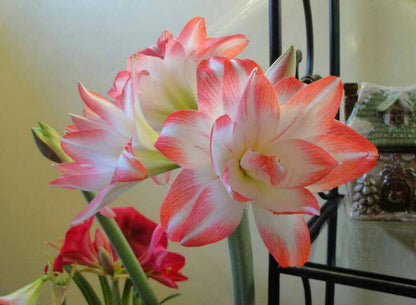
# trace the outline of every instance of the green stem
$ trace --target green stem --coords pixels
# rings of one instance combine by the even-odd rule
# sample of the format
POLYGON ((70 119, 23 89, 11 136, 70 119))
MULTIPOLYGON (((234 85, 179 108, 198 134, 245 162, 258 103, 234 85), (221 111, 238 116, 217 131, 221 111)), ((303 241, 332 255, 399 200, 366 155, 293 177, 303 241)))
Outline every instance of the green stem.
POLYGON ((247 210, 245 210, 241 222, 233 234, 228 237, 228 241, 230 258, 231 269, 233 282, 234 305, 255 305, 254 279, 252 250, 250 232, 247 210))
MULTIPOLYGON (((132 282, 142 299, 144 305, 158 305, 159 303, 156 296, 151 288, 144 272, 128 242, 114 219, 105 217, 99 213, 97 213, 96 218, 118 255, 126 270, 129 275, 132 282)), ((83 191, 83 194, 89 203, 95 196, 93 193, 83 191)))
POLYGON ((99 279, 102 290, 104 301, 106 305, 112 305, 112 298, 111 289, 108 282, 107 277, 99 275, 99 279))
POLYGON ((119 289, 119 285, 118 280, 113 280, 112 282, 112 286, 113 304, 111 305, 121 305, 121 298, 119 289))
MULTIPOLYGON (((92 287, 82 274, 78 272, 75 272, 72 277, 72 278, 80 290, 88 304, 91 305, 102 305, 102 304, 92 287)), ((64 268, 66 272, 71 273, 71 266, 65 266, 64 268)))
POLYGON ((122 305, 129 305, 132 297, 132 284, 130 280, 128 278, 125 282, 124 289, 123 287, 122 301, 122 305))

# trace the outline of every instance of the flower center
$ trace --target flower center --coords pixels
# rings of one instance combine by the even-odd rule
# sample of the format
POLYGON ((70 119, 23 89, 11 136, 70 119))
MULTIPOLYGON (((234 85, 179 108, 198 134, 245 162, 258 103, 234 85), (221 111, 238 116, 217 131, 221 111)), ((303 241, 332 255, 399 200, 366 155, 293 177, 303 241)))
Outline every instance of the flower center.
POLYGON ((247 175, 256 180, 267 182, 275 186, 284 178, 285 174, 285 170, 283 166, 279 161, 278 157, 274 155, 266 156, 258 152, 254 152, 249 148, 244 154, 240 161, 240 165, 247 175))

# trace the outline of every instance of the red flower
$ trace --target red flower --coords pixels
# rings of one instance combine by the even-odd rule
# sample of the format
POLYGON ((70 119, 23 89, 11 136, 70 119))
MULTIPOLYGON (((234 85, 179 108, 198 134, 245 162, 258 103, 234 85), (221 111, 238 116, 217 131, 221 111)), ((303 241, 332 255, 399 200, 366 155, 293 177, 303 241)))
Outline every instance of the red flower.
MULTIPOLYGON (((147 218, 131 207, 111 209, 116 214, 115 219, 129 243, 147 275, 152 278, 169 287, 178 288, 176 281, 183 281, 188 278, 179 272, 185 264, 185 258, 181 255, 167 250, 167 237, 163 229, 154 222, 147 218)), ((64 266, 76 264, 112 275, 116 275, 125 272, 121 265, 117 255, 101 228, 96 228, 94 240, 90 236, 93 219, 92 218, 79 225, 71 227, 67 232, 62 246, 58 255, 55 259, 53 267, 55 272, 62 272, 64 266)))

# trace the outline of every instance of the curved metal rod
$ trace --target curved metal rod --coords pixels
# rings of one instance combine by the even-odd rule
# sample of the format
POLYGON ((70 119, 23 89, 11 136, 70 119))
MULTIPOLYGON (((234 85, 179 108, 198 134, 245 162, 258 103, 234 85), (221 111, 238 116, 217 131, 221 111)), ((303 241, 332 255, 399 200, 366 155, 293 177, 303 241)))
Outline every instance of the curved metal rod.
POLYGON ((313 73, 314 57, 314 46, 313 27, 312 14, 310 2, 309 0, 303 0, 303 4, 305 17, 306 35, 307 43, 307 50, 306 71, 306 75, 312 75, 313 73))
POLYGON ((312 305, 311 289, 309 279, 306 277, 301 277, 304 289, 305 301, 305 305, 312 305))

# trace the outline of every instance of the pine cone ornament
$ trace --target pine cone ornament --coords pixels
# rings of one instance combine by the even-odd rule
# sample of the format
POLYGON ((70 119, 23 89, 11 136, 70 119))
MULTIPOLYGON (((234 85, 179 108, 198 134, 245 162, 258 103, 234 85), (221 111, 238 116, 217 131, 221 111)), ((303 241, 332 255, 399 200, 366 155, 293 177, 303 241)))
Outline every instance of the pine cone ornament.
POLYGON ((376 184, 375 180, 371 174, 366 174, 359 178, 356 182, 356 184, 353 189, 353 203, 352 208, 354 213, 367 215, 372 214, 377 214, 381 212, 378 203, 380 199, 378 190, 376 184))

